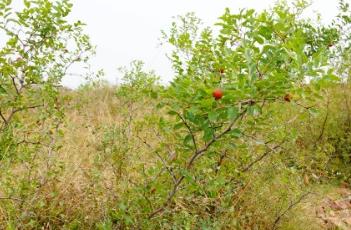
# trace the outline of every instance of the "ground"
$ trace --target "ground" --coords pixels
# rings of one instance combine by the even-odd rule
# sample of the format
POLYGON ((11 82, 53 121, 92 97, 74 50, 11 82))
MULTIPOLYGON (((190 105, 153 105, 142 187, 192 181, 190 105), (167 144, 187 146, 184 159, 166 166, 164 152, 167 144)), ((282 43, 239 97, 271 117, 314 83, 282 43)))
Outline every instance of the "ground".
POLYGON ((313 229, 339 229, 346 230, 351 229, 351 189, 345 186, 340 186, 332 189, 328 188, 326 193, 316 193, 312 194, 313 198, 308 201, 304 206, 304 209, 308 218, 316 219, 317 226, 314 226, 313 229))

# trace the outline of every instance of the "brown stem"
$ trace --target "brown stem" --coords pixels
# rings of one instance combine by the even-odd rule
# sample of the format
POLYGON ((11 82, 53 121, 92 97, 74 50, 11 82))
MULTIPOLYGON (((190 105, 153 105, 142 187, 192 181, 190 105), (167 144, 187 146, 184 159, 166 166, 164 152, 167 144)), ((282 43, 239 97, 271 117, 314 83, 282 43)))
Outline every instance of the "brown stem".
MULTIPOLYGON (((233 120, 223 132, 216 136, 214 136, 212 140, 206 144, 203 148, 196 151, 194 153, 187 163, 186 169, 189 170, 191 169, 193 165, 197 158, 201 157, 214 143, 226 134, 231 131, 234 125, 238 120, 244 116, 247 110, 246 108, 242 113, 233 120)), ((153 218, 155 216, 163 211, 170 203, 172 201, 178 190, 180 185, 185 178, 184 174, 178 178, 178 179, 174 184, 172 189, 169 194, 167 199, 166 200, 161 206, 161 207, 155 210, 149 214, 149 219, 153 218)))
POLYGON ((216 175, 218 173, 219 169, 223 163, 224 160, 227 156, 227 150, 224 150, 222 154, 221 154, 216 166, 215 171, 216 175))
POLYGON ((173 180, 174 183, 177 183, 177 181, 176 177, 173 172, 172 169, 162 157, 157 151, 155 153, 162 163, 164 167, 168 172, 173 180))
POLYGON ((297 200, 289 205, 275 220, 273 224, 272 229, 273 230, 277 229, 277 226, 281 220, 283 216, 287 214, 291 209, 297 205, 306 197, 310 194, 311 194, 311 192, 307 192, 303 194, 297 199, 297 200))
POLYGON ((18 201, 22 201, 22 200, 18 198, 8 197, 0 197, 0 200, 9 200, 18 201))
POLYGON ((0 116, 4 123, 4 125, 7 125, 8 123, 7 119, 5 118, 0 109, 0 116))
POLYGON ((0 132, 4 131, 7 128, 15 114, 21 111, 27 110, 28 109, 32 109, 40 107, 44 106, 43 105, 44 104, 38 105, 24 107, 15 109, 12 109, 11 113, 10 114, 6 119, 4 115, 0 110, 0 115, 1 119, 5 122, 4 123, 0 129, 0 132))
POLYGON ((263 154, 253 161, 248 165, 241 170, 242 172, 246 172, 250 170, 254 165, 261 161, 266 157, 272 152, 273 152, 282 145, 278 145, 276 146, 272 148, 271 148, 263 154))
POLYGON ((191 128, 184 118, 178 113, 176 113, 179 118, 181 119, 183 123, 186 127, 188 131, 192 138, 192 141, 194 145, 195 151, 197 152, 198 150, 196 141, 195 136, 191 128))
POLYGON ((321 131, 316 141, 315 142, 314 146, 316 147, 317 143, 321 140, 324 134, 325 129, 327 121, 329 117, 329 106, 330 100, 329 102, 329 97, 328 97, 326 109, 327 109, 326 114, 326 115, 323 122, 321 131))

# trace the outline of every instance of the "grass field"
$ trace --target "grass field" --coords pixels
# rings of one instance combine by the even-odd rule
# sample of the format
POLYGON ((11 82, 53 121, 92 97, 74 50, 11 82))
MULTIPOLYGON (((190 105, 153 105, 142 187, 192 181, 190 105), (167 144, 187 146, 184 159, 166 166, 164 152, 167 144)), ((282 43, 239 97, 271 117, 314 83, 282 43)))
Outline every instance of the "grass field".
MULTIPOLYGON (((160 147, 172 149, 172 134, 160 131, 156 120, 161 116, 153 99, 146 97, 134 101, 117 94, 118 89, 110 86, 87 87, 63 93, 62 100, 66 115, 54 142, 47 146, 38 147, 30 145, 25 147, 36 149, 29 162, 24 156, 7 160, 1 164, 0 215, 1 228, 36 228, 40 226, 50 229, 60 227, 76 229, 98 228, 102 229, 119 228, 126 228, 145 218, 142 209, 138 207, 149 199, 156 204, 162 197, 162 192, 167 192, 167 187, 151 188, 147 185, 153 175, 160 173, 166 174, 164 170, 158 171, 160 159, 157 153, 160 147)), ((311 207, 304 211, 307 207, 337 189, 339 180, 347 180, 344 176, 349 175, 348 163, 340 161, 340 155, 349 148, 348 126, 349 118, 348 106, 350 95, 348 86, 337 86, 324 91, 329 103, 327 111, 325 101, 320 101, 321 112, 306 116, 306 112, 299 104, 305 102, 281 102, 275 117, 271 117, 265 128, 254 132, 254 138, 246 139, 247 148, 226 149, 227 155, 219 162, 220 155, 214 156, 210 164, 220 164, 221 169, 210 167, 199 174, 196 179, 201 192, 198 196, 194 194, 191 179, 186 190, 181 190, 178 198, 173 205, 173 211, 165 214, 168 220, 156 218, 147 221, 151 230, 153 224, 167 228, 173 228, 168 223, 177 222, 181 226, 192 229, 199 224, 199 219, 205 221, 213 220, 213 228, 226 228, 269 229, 281 214, 279 225, 287 229, 303 229, 304 223, 312 226, 318 222, 311 207), (245 159, 239 159, 243 151, 250 151, 253 159, 262 153, 262 147, 256 138, 265 139, 277 135, 282 132, 299 132, 294 139, 284 141, 284 148, 269 154, 261 161, 245 173, 238 173, 237 170, 245 159), (220 183, 227 180, 232 181, 231 187, 223 183, 223 191, 211 190, 211 180, 220 183), (229 206, 223 203, 228 198, 227 189, 231 190, 229 206), (309 193, 289 209, 290 204, 301 198, 305 193, 309 193), (289 165, 293 162, 299 162, 300 168, 289 165), (201 179, 203 174, 208 181, 201 179)), ((17 119, 32 119, 35 113, 30 113, 17 119)), ((162 183, 168 183, 166 176, 159 178, 162 183)))

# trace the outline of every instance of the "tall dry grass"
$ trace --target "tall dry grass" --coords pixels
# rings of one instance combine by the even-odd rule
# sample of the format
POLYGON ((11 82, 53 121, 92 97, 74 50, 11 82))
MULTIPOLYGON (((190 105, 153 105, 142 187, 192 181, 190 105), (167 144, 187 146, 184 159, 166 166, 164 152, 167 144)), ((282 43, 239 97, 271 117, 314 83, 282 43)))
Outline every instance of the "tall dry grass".
MULTIPOLYGON (((73 229, 123 229, 129 227, 114 222, 113 215, 125 204, 127 199, 133 200, 130 196, 137 194, 130 194, 131 189, 145 183, 146 170, 158 165, 159 160, 153 151, 163 143, 164 148, 172 140, 157 131, 156 118, 160 116, 160 111, 156 109, 156 101, 146 97, 135 100, 117 95, 114 87, 105 86, 93 88, 89 87, 74 91, 66 91, 62 95, 66 116, 61 126, 62 134, 55 138, 55 148, 44 147, 39 149, 36 155, 29 161, 19 159, 2 161, 0 183, 0 228, 5 229, 36 229, 40 227, 44 229, 56 229, 60 228, 73 229)), ((249 229, 271 227, 271 223, 275 220, 279 210, 284 210, 286 203, 297 198, 306 188, 315 189, 322 183, 329 183, 326 178, 335 178, 328 174, 331 159, 327 154, 331 153, 335 154, 333 138, 340 138, 349 128, 350 117, 349 104, 351 99, 350 88, 330 88, 324 95, 329 99, 328 110, 325 110, 326 100, 322 100, 321 105, 324 109, 320 114, 313 117, 299 113, 299 107, 288 104, 279 117, 271 118, 274 122, 288 127, 287 131, 293 128, 299 131, 298 137, 288 145, 284 155, 273 155, 264 160, 253 170, 242 177, 245 186, 233 192, 233 207, 215 217, 221 228, 232 229, 239 226, 249 229), (290 157, 297 162, 310 167, 302 170, 304 174, 300 172, 287 171, 283 162, 290 157), (318 165, 302 162, 314 159, 311 151, 315 151, 325 162, 318 165), (312 148, 322 131, 324 132, 316 150, 312 148), (281 202, 284 197, 292 198, 281 202), (324 122, 327 112, 329 118, 324 122)), ((303 214, 306 206, 302 203, 283 216, 280 226, 286 229, 300 229, 304 223, 313 221, 313 217, 303 214)), ((193 210, 198 208, 207 201, 200 199, 197 204, 189 205, 185 199, 176 204, 178 210, 193 210)), ((27 114, 21 119, 31 119, 27 114)), ((230 165, 234 163, 228 160, 224 163, 230 165)), ((261 135, 267 135, 272 129, 261 135)), ((196 226, 196 219, 191 226, 196 226)), ((142 199, 144 194, 139 194, 142 199)))

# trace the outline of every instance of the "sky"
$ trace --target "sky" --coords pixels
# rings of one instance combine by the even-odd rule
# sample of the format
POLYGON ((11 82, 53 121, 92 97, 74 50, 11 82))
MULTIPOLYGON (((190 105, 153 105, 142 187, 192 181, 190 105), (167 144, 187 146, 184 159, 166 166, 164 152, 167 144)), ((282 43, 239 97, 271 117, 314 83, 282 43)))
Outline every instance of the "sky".
MULTIPOLYGON (((242 8, 254 8, 259 11, 268 8, 274 4, 275 0, 161 0, 73 0, 74 6, 70 16, 72 20, 81 20, 87 24, 85 31, 90 37, 92 42, 96 47, 96 54, 91 60, 92 70, 104 69, 105 75, 105 79, 114 84, 120 82, 121 75, 118 71, 118 67, 124 66, 128 66, 131 61, 137 59, 144 61, 146 69, 153 70, 161 77, 162 82, 167 82, 171 80, 173 76, 171 65, 166 56, 166 49, 158 44, 162 29, 167 30, 172 22, 172 17, 179 15, 183 15, 188 12, 195 12, 196 15, 203 20, 204 25, 213 25, 224 11, 226 7, 230 8, 233 13, 242 8)), ((324 22, 328 22, 337 14, 337 0, 314 0, 313 5, 306 15, 311 14, 317 10, 322 16, 324 22)), ((63 84, 68 87, 75 88, 83 82, 83 78, 75 75, 64 77, 63 84)), ((76 74, 83 74, 85 70, 78 66, 71 68, 71 73, 76 74)))

